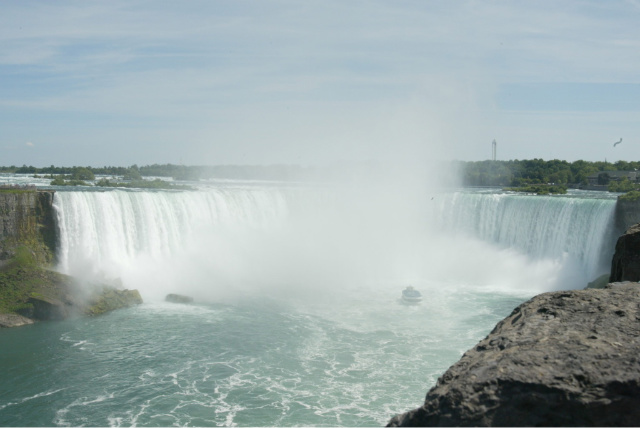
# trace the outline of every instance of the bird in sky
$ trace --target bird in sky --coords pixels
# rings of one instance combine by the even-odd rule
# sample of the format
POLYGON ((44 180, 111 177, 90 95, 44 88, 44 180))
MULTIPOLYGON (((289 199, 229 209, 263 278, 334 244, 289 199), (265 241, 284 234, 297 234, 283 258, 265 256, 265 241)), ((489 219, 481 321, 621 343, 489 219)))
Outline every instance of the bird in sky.
POLYGON ((621 143, 622 142, 622 138, 620 138, 620 140, 614 143, 613 146, 614 147, 621 143))

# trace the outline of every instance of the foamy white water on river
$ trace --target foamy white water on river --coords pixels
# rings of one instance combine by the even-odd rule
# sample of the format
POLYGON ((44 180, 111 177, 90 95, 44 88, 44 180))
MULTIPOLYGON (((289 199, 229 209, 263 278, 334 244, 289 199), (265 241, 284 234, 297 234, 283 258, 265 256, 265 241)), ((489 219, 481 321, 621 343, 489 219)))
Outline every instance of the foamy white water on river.
POLYGON ((139 288, 146 303, 98 317, 46 323, 0 332, 0 425, 76 425, 148 426, 187 425, 290 426, 294 425, 367 426, 384 425, 392 415, 417 407, 437 378, 518 304, 537 293, 555 289, 580 287, 609 268, 615 200, 603 194, 579 193, 564 197, 534 197, 483 190, 402 195, 402 189, 347 189, 335 187, 230 182, 214 183, 191 192, 111 191, 57 191, 54 201, 60 233, 59 270, 90 280, 120 280, 126 288, 139 288), (400 290, 411 283, 426 296, 420 305, 406 306, 399 301, 400 290), (170 292, 192 295, 197 303, 190 305, 169 304, 162 300, 170 292))

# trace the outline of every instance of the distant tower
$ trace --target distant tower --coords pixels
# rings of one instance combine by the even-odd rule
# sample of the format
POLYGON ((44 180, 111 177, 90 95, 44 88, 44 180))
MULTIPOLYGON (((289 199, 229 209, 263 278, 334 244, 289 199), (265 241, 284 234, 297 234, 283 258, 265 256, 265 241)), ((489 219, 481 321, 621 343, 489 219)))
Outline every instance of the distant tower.
POLYGON ((497 143, 495 139, 494 139, 492 143, 492 160, 495 161, 496 161, 496 159, 497 143))

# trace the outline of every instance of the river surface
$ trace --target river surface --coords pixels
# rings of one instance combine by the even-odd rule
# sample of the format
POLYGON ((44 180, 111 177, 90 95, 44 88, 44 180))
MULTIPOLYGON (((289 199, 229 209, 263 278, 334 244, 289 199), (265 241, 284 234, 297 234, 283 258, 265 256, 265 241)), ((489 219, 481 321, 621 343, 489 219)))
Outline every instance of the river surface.
POLYGON ((235 304, 185 305, 152 302, 93 318, 82 318, 0 331, 0 367, 0 424, 4 426, 301 426, 382 426, 393 415, 418 406, 427 390, 443 372, 523 299, 508 295, 463 291, 430 293, 422 304, 408 307, 399 302, 397 290, 387 293, 364 290, 313 302, 289 302, 250 298, 235 304))

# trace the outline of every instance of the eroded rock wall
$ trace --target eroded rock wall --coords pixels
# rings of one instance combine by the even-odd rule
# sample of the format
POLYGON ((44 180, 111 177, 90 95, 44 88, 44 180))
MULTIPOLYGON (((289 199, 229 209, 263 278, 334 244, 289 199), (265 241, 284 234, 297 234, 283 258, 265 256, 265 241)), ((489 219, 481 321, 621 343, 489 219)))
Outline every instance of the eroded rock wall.
POLYGON ((615 223, 620 235, 634 225, 640 223, 640 200, 630 200, 622 199, 619 197, 616 204, 615 213, 615 223))
POLYGON ((0 262, 10 259, 15 255, 16 248, 20 246, 28 246, 39 263, 48 263, 53 260, 56 241, 55 225, 53 215, 53 191, 45 191, 10 189, 0 189, 0 262))
POLYGON ((636 281, 640 281, 640 224, 636 224, 628 229, 623 235, 619 237, 617 241, 614 255, 612 260, 611 272, 609 282, 636 281))

